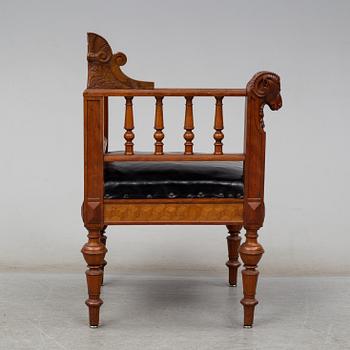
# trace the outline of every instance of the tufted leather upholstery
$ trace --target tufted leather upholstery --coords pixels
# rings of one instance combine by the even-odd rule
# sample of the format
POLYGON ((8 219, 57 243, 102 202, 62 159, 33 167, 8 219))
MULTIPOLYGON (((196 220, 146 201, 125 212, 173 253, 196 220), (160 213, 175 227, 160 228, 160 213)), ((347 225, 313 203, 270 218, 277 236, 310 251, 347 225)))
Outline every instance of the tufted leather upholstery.
POLYGON ((134 198, 243 198, 243 170, 241 162, 211 161, 198 161, 168 162, 111 162, 105 164, 105 198, 111 199, 134 198))

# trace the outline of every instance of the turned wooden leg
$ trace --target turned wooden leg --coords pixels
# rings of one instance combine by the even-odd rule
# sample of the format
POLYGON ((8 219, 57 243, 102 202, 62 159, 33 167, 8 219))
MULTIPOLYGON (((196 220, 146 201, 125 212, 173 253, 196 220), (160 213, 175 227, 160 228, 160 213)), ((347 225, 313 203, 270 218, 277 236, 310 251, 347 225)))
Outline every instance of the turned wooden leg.
MULTIPOLYGON (((104 226, 103 230, 102 228, 100 235, 101 233, 100 239, 101 243, 106 247, 106 243, 107 237, 105 234, 105 229, 106 231, 107 226, 104 226)), ((104 258, 101 267, 103 273, 102 276, 102 287, 104 284, 104 270, 107 263, 105 259, 104 258)), ((107 253, 107 248, 106 251, 107 253)))
POLYGON ((240 231, 243 225, 226 225, 229 232, 229 236, 227 236, 228 254, 229 260, 225 263, 229 270, 229 286, 236 287, 237 285, 237 271, 240 265, 239 258, 239 248, 241 240, 240 231))
POLYGON ((99 314, 100 306, 104 303, 100 298, 100 293, 103 275, 103 272, 101 267, 103 263, 104 257, 107 251, 105 247, 101 242, 101 229, 93 229, 89 229, 88 242, 82 247, 82 252, 87 263, 88 269, 86 272, 88 291, 89 298, 86 300, 86 304, 89 308, 89 321, 90 327, 94 328, 98 327, 99 323, 99 314))
POLYGON ((257 265, 259 262, 264 252, 263 247, 258 243, 257 238, 258 236, 256 228, 246 228, 246 239, 244 243, 240 246, 239 250, 240 256, 244 264, 244 270, 242 271, 243 287, 243 292, 244 296, 241 302, 244 308, 244 328, 251 328, 253 324, 254 318, 254 310, 258 302, 255 298, 258 277, 259 273, 257 269, 257 265))

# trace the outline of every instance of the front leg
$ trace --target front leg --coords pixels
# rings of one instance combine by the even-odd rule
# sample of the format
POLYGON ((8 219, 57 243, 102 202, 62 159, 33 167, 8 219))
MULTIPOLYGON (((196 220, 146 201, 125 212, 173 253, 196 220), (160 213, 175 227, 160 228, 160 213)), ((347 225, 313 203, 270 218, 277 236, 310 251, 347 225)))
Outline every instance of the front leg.
POLYGON ((257 284, 259 272, 256 268, 264 252, 263 247, 259 244, 257 240, 258 236, 256 228, 245 227, 246 229, 246 239, 244 243, 240 246, 239 252, 242 260, 244 264, 244 270, 242 271, 243 287, 243 292, 244 296, 241 302, 244 308, 244 328, 251 328, 253 324, 254 318, 254 310, 258 302, 255 298, 257 284))
POLYGON ((83 246, 82 251, 83 255, 88 266, 88 271, 87 269, 86 274, 88 289, 88 293, 89 297, 86 301, 86 304, 89 308, 89 319, 90 327, 94 328, 98 327, 99 323, 99 314, 100 306, 104 303, 100 298, 100 292, 102 283, 103 275, 102 266, 106 250, 105 246, 101 243, 101 239, 100 234, 101 230, 98 228, 88 228, 89 233, 88 236, 88 242, 83 246))

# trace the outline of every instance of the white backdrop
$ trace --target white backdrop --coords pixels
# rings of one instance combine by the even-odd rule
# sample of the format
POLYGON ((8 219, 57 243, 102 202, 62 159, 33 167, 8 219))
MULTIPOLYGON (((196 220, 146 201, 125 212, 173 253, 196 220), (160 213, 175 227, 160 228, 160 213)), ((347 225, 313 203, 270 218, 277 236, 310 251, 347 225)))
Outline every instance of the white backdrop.
MULTIPOLYGON (((1 178, 0 215, 1 225, 0 268, 84 271, 84 262, 79 250, 86 240, 80 214, 83 185, 83 141, 82 92, 86 84, 86 31, 94 31, 107 38, 115 51, 124 51, 129 59, 123 71, 136 79, 155 81, 157 87, 243 87, 254 73, 261 70, 272 70, 280 75, 284 105, 279 112, 265 111, 267 138, 266 189, 266 220, 260 236, 266 252, 260 265, 265 274, 346 274, 350 272, 349 246, 350 242, 349 205, 350 150, 348 101, 350 49, 350 3, 345 1, 163 1, 18 1, 1 1, 0 23, 1 31, 0 79, 1 93, 1 178)), ((111 271, 150 270, 224 272, 226 257, 225 226, 121 226, 108 229, 108 260, 111 271)), ((183 100, 164 101, 166 144, 169 149, 180 149, 182 142, 183 100)), ((242 122, 243 101, 225 102, 225 150, 240 151, 242 122)), ((196 134, 197 150, 211 151, 213 101, 195 101, 196 134)), ((135 101, 136 138, 135 143, 138 149, 150 149, 152 142, 153 101, 135 101)), ((115 101, 112 107, 111 137, 115 146, 121 143, 122 107, 115 101)))

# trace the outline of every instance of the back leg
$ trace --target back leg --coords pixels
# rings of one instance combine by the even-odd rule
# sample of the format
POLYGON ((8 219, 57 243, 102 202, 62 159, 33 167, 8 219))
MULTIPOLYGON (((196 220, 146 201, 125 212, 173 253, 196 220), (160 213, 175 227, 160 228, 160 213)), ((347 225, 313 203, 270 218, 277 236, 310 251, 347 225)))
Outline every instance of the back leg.
MULTIPOLYGON (((106 231, 107 226, 104 226, 102 230, 101 231, 100 236, 100 240, 102 244, 106 247, 106 243, 107 237, 105 234, 105 229, 106 231)), ((104 284, 104 269, 107 264, 107 263, 104 257, 101 267, 103 273, 102 276, 102 287, 104 284)), ((106 250, 107 252, 107 249, 106 250)))
POLYGON ((240 231, 243 225, 226 225, 230 235, 227 236, 228 254, 229 260, 225 263, 229 270, 229 286, 236 287, 237 285, 237 270, 241 264, 239 261, 239 250, 241 239, 240 235, 240 231))

